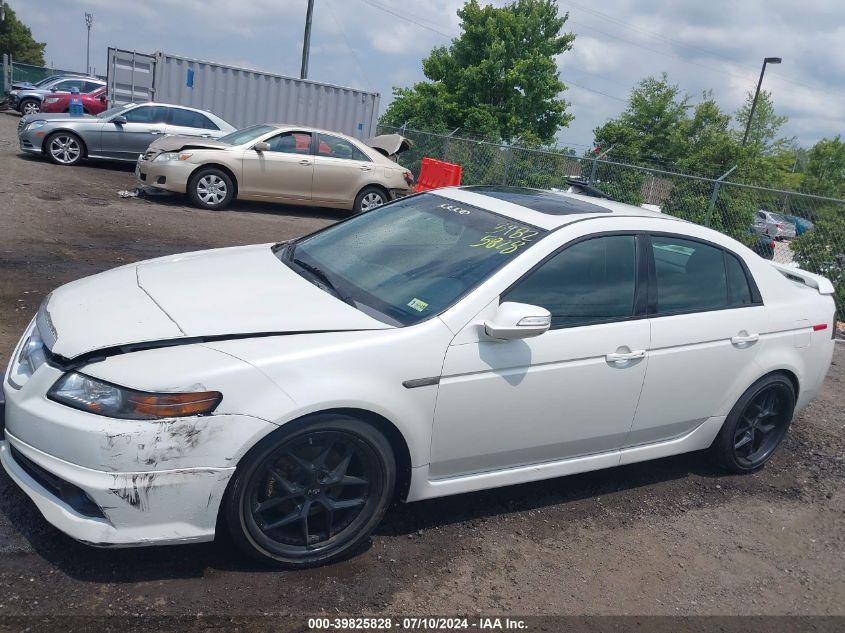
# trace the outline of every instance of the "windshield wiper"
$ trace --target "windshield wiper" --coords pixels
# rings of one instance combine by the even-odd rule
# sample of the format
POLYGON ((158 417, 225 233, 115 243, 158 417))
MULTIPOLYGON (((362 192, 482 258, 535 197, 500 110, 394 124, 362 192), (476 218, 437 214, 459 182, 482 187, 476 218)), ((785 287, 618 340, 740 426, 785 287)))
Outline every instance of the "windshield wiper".
POLYGON ((331 280, 322 269, 300 259, 293 258, 293 247, 288 252, 289 261, 299 267, 306 271, 322 283, 326 290, 333 294, 339 299, 352 306, 356 307, 355 301, 347 294, 342 292, 331 280))

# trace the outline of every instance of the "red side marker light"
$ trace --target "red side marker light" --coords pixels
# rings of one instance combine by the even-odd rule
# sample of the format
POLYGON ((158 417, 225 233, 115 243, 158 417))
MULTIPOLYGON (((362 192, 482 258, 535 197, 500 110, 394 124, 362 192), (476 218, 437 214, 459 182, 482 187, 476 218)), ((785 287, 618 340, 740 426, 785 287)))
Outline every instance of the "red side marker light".
POLYGON ((813 330, 814 332, 826 330, 828 326, 828 324, 824 323, 822 324, 818 324, 813 326, 813 330))

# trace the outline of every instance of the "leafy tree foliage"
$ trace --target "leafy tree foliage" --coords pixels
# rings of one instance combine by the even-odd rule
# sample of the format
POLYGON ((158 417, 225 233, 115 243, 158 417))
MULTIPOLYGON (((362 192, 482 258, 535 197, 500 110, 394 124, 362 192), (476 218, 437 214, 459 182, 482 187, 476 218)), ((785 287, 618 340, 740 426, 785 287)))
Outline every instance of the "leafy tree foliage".
POLYGON ((35 41, 29 28, 17 19, 15 12, 7 5, 5 9, 5 18, 0 24, 0 54, 10 54, 14 61, 41 66, 45 65, 44 56, 44 49, 46 44, 35 41))
POLYGON ((560 16, 554 0, 517 0, 502 7, 480 6, 477 0, 469 0, 458 12, 461 22, 461 34, 447 47, 436 47, 422 63, 424 72, 429 81, 420 82, 409 88, 394 88, 394 100, 380 120, 383 124, 399 126, 406 123, 413 128, 441 132, 460 128, 492 140, 521 141, 532 145, 552 142, 559 128, 568 124, 572 117, 567 112, 568 103, 557 96, 566 88, 559 76, 555 57, 571 49, 574 35, 562 31, 569 14, 560 16))

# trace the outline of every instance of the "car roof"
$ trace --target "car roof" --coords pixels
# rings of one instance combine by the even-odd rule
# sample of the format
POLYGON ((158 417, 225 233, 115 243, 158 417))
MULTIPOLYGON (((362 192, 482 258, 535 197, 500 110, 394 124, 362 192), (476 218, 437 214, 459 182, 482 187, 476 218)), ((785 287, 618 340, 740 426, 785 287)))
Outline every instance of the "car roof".
POLYGON ((523 187, 489 186, 444 187, 430 193, 475 206, 519 220, 547 230, 552 230, 579 220, 601 217, 618 216, 665 219, 681 222, 685 221, 659 212, 620 202, 556 190, 546 190, 523 187))

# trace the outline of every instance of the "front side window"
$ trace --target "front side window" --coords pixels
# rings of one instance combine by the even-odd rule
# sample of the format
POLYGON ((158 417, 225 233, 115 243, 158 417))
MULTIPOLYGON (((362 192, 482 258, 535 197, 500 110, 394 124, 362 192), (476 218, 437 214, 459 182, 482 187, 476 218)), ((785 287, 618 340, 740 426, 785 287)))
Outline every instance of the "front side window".
POLYGON ((721 249, 698 242, 679 238, 654 235, 651 239, 655 267, 657 296, 657 312, 662 314, 712 310, 728 307, 727 281, 724 256, 721 249))
POLYGON ((165 123, 167 119, 167 108, 162 106, 141 106, 126 112, 124 116, 129 123, 156 124, 161 123, 165 123))
POLYGON ((295 271, 318 285, 328 287, 339 297, 375 318, 396 325, 411 325, 443 311, 497 270, 518 256, 546 235, 547 231, 476 207, 431 194, 422 194, 361 214, 314 235, 286 245, 277 251, 277 256, 295 271))
POLYGON ((273 137, 267 140, 270 146, 270 151, 293 154, 310 154, 311 138, 311 133, 296 131, 298 132, 286 132, 273 137))
POLYGON ((569 327, 624 319, 633 316, 636 281, 636 254, 635 237, 630 235, 612 235, 592 238, 567 247, 539 266, 503 297, 503 301, 518 302, 545 307, 552 314, 552 328, 569 327))
POLYGON ((68 92, 73 86, 81 90, 85 83, 84 80, 72 79, 74 80, 66 80, 58 82, 52 88, 59 92, 68 92))
POLYGON ((370 162, 369 157, 352 143, 345 139, 325 134, 320 134, 320 140, 317 150, 317 155, 327 157, 370 162))
POLYGON ((218 139, 218 141, 232 145, 240 145, 248 143, 255 140, 277 128, 273 126, 267 125, 254 125, 230 133, 218 139))

